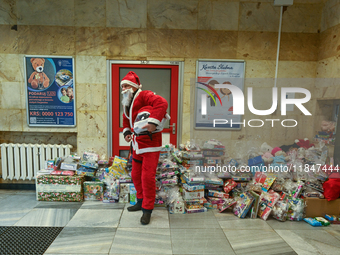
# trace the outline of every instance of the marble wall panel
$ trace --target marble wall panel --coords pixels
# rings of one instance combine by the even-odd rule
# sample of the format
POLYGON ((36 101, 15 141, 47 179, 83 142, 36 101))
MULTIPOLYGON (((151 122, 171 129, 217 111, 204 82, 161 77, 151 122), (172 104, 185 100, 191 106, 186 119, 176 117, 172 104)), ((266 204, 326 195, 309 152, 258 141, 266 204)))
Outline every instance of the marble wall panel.
POLYGON ((322 10, 321 27, 321 31, 323 31, 327 30, 327 29, 337 25, 340 24, 340 14, 339 16, 340 10, 340 4, 339 0, 329 0, 325 2, 325 3, 322 10))
POLYGON ((198 0, 189 0, 185 1, 177 0, 148 0, 148 7, 147 14, 148 12, 147 23, 147 27, 150 28, 176 29, 198 29, 198 23, 197 19, 198 15, 198 0))
POLYGON ((239 31, 258 31, 277 32, 279 28, 280 8, 275 6, 271 3, 258 2, 254 3, 250 2, 241 2, 240 5, 239 27, 239 31))
POLYGON ((147 48, 147 33, 145 29, 138 29, 112 28, 108 28, 107 34, 107 38, 108 50, 107 56, 113 58, 117 56, 146 56, 147 48))
POLYGON ((16 24, 17 22, 17 15, 16 0, 0 0, 0 7, 1 5, 0 12, 0 24, 16 24))
POLYGON ((69 144, 73 146, 73 147, 72 151, 76 150, 77 142, 77 134, 75 133, 44 133, 42 132, 37 136, 35 132, 10 132, 12 131, 6 132, 0 132, 0 143, 10 143, 43 144, 69 144))
POLYGON ((76 54, 79 55, 96 55, 103 56, 107 55, 108 51, 107 30, 107 28, 103 27, 78 27, 80 28, 75 28, 75 40, 76 54))
POLYGON ((198 57, 203 58, 226 59, 235 59, 236 57, 237 44, 238 32, 226 31, 198 31, 198 57))
POLYGON ((152 57, 156 56, 169 57, 188 57, 192 58, 197 56, 197 47, 198 43, 197 38, 197 31, 193 30, 177 30, 173 29, 169 30, 159 29, 147 29, 147 55, 152 57))
MULTIPOLYGON (((303 4, 310 4, 323 3, 328 0, 294 0, 294 4, 298 4, 296 3, 303 4)), ((273 3, 273 1, 271 0, 260 0, 262 1, 256 0, 238 0, 241 2, 268 2, 273 3)))
POLYGON ((318 55, 318 60, 323 60, 323 59, 339 55, 340 53, 340 24, 339 24, 321 33, 320 38, 319 50, 318 55))
POLYGON ((106 111, 107 109, 107 99, 106 84, 93 84, 85 83, 87 84, 77 83, 76 85, 77 110, 80 111, 106 111))
POLYGON ((52 0, 37 0, 33 1, 27 0, 23 0, 21 1, 17 1, 17 12, 18 20, 17 18, 18 25, 56 26, 74 26, 74 0, 60 0, 56 1, 52 0))
POLYGON ((120 56, 128 56, 132 57, 145 56, 146 54, 146 41, 147 41, 145 29, 136 29, 114 28, 81 27, 76 29, 76 50, 77 54, 82 55, 99 55, 106 56, 109 58, 116 58, 120 56))
POLYGON ((191 136, 191 124, 190 120, 191 116, 190 112, 183 112, 182 119, 182 134, 181 143, 186 143, 186 141, 190 140, 191 136))
POLYGON ((79 83, 87 83, 102 84, 106 84, 107 74, 106 57, 98 56, 87 56, 77 55, 75 60, 76 72, 76 82, 79 83))
POLYGON ((280 50, 280 60, 282 61, 286 60, 295 61, 317 61, 318 59, 319 35, 320 34, 308 33, 282 33, 281 37, 280 50))
MULTIPOLYGON (((317 74, 317 78, 339 78, 340 76, 340 57, 338 56, 334 56, 336 57, 332 57, 318 61, 317 69, 316 74, 317 74)), ((328 84, 328 82, 325 83, 328 84)))
POLYGON ((100 155, 100 156, 105 155, 106 157, 110 156, 108 155, 107 146, 108 146, 107 139, 106 137, 84 137, 78 136, 77 139, 77 152, 79 155, 86 151, 94 151, 100 155))
POLYGON ((20 31, 18 43, 18 52, 23 54, 38 55, 75 55, 75 31, 74 27, 60 26, 19 26, 19 31, 20 31))
POLYGON ((295 2, 291 7, 290 5, 283 14, 282 19, 282 32, 286 32, 309 33, 316 33, 320 30, 320 26, 321 14, 323 3, 315 4, 295 4, 295 2))
POLYGON ((106 25, 106 0, 98 0, 94 1, 88 0, 74 0, 74 10, 75 26, 88 27, 105 27, 106 25))
POLYGON ((236 31, 238 30, 239 12, 239 1, 229 1, 219 0, 215 1, 203 0, 199 0, 198 23, 198 29, 203 30, 217 30, 236 31))
MULTIPOLYGON (((196 74, 196 60, 198 59, 194 58, 185 58, 184 63, 184 74, 185 76, 189 76, 190 78, 194 78, 196 74)), ((189 83, 188 85, 190 85, 189 83)))
POLYGON ((278 73, 278 77, 281 78, 315 78, 316 76, 317 61, 280 61, 279 64, 278 73))
POLYGON ((270 78, 275 77, 275 67, 276 63, 275 61, 265 60, 247 60, 246 62, 245 77, 248 78, 270 78))
POLYGON ((115 27, 136 28, 146 28, 147 18, 147 0, 107 0, 106 3, 106 21, 107 27, 115 27))
POLYGON ((237 59, 254 60, 276 60, 277 39, 278 37, 277 33, 267 32, 238 32, 237 55, 237 59))
POLYGON ((0 81, 7 82, 17 82, 24 81, 23 66, 24 58, 23 60, 23 55, 13 54, 0 54, 0 81))
POLYGON ((190 95, 190 86, 184 86, 183 91, 183 112, 186 113, 190 112, 190 104, 191 100, 194 100, 194 98, 191 98, 190 95))
POLYGON ((18 53, 18 40, 19 32, 11 25, 0 25, 0 54, 13 54, 18 53))
POLYGON ((23 116, 22 110, 17 110, 19 109, 14 110, 10 109, 0 109, 0 130, 3 131, 22 131, 23 129, 23 116))
POLYGON ((272 89, 270 88, 274 87, 275 81, 275 79, 273 78, 246 78, 244 83, 245 87, 245 91, 247 91, 248 87, 252 87, 253 89, 262 88, 272 89))
POLYGON ((93 137, 91 138, 99 137, 106 138, 107 136, 107 112, 101 111, 78 111, 77 114, 78 124, 79 122, 78 129, 78 135, 81 137, 93 137))
POLYGON ((1 86, 0 103, 0 109, 11 109, 13 110, 18 109, 16 110, 22 109, 23 104, 22 100, 23 98, 23 94, 25 94, 25 92, 22 88, 22 86, 20 82, 7 82, 3 81, 0 85, 1 86))

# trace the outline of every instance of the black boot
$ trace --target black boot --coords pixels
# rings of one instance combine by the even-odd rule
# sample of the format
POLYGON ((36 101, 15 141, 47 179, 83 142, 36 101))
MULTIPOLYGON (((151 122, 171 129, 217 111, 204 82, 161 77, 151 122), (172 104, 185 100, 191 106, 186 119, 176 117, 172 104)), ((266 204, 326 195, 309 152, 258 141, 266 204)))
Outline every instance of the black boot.
POLYGON ((142 210, 142 199, 138 199, 136 204, 127 208, 128 211, 130 212, 142 210))
POLYGON ((152 210, 143 210, 143 214, 141 218, 141 224, 144 225, 145 225, 149 224, 151 216, 151 214, 152 210))

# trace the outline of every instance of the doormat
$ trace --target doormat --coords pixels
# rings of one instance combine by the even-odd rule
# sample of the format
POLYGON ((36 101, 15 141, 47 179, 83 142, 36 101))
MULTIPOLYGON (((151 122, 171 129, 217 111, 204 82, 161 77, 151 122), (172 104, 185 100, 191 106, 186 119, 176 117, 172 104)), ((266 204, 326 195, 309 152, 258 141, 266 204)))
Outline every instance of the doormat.
POLYGON ((42 255, 48 248, 59 234, 62 231, 63 227, 14 227, 0 227, 0 231, 4 232, 0 233, 0 255, 42 255))

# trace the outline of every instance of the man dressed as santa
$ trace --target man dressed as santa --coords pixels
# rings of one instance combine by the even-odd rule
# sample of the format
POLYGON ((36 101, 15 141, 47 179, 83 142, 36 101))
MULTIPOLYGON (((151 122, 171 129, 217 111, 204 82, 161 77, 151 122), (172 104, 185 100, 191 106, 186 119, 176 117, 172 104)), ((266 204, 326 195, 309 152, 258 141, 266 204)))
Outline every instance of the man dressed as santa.
POLYGON ((124 111, 123 116, 123 133, 124 137, 127 142, 132 142, 133 154, 132 170, 131 174, 133 182, 137 192, 137 203, 133 206, 127 207, 128 211, 135 211, 142 210, 143 214, 140 221, 144 225, 149 224, 155 200, 156 192, 156 186, 155 179, 156 171, 162 146, 162 135, 160 132, 166 119, 170 118, 166 113, 168 105, 167 101, 162 97, 150 91, 142 91, 139 78, 136 73, 130 71, 121 81, 122 94, 123 96, 122 102, 124 111))

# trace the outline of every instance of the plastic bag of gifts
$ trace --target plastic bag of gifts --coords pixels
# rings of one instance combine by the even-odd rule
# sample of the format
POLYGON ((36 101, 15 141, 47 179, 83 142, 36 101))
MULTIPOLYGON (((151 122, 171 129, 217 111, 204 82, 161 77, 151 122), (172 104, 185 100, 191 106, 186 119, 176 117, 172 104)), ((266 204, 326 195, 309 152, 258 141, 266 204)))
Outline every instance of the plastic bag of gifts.
POLYGON ((119 180, 114 177, 111 173, 107 173, 105 170, 99 177, 100 180, 104 183, 104 187, 103 202, 107 203, 111 203, 118 202, 119 198, 119 180))
POLYGON ((126 169, 127 161, 126 159, 116 156, 115 157, 112 166, 108 168, 108 171, 116 178, 118 178, 123 175, 128 175, 128 173, 126 169))
POLYGON ((178 187, 174 187, 168 191, 168 195, 167 204, 169 209, 169 213, 171 214, 175 214, 179 213, 181 214, 185 213, 185 205, 182 197, 179 191, 178 187))
POLYGON ((276 203, 272 209, 272 214, 274 219, 281 221, 286 221, 287 217, 287 215, 289 208, 288 198, 283 198, 285 199, 280 200, 276 203))
POLYGON ((287 214, 287 219, 293 221, 302 221, 304 217, 304 211, 305 205, 303 199, 295 198, 290 198, 292 199, 288 199, 288 206, 289 206, 287 214))
POLYGON ((244 192, 237 198, 236 203, 233 209, 234 214, 238 217, 241 218, 245 218, 248 212, 251 207, 254 200, 254 197, 249 193, 248 192, 244 192))
POLYGON ((271 212, 274 206, 280 198, 280 195, 272 190, 268 191, 270 192, 262 192, 260 198, 258 214, 258 216, 264 220, 268 220, 267 219, 271 212))

